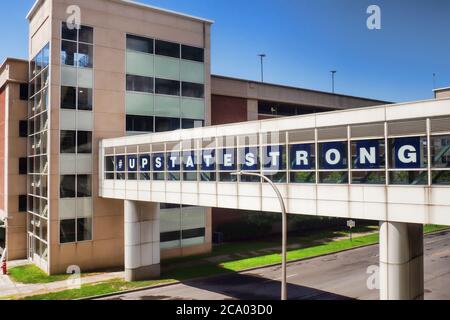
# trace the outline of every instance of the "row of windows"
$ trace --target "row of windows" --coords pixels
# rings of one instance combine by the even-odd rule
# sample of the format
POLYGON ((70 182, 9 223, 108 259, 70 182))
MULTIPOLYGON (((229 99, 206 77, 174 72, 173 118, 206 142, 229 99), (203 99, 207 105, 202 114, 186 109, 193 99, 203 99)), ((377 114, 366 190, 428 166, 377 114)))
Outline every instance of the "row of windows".
POLYGON ((159 40, 131 35, 127 35, 127 49, 146 53, 172 57, 201 62, 204 62, 204 49, 196 47, 184 45, 179 44, 166 41, 159 40))
POLYGON ((199 127, 203 127, 204 123, 204 120, 184 119, 177 118, 159 117, 146 116, 132 115, 126 115, 126 131, 143 132, 163 132, 181 129, 187 129, 199 127))
POLYGON ((62 130, 60 134, 60 153, 64 154, 65 153, 69 153, 88 154, 92 153, 92 132, 88 131, 80 131, 66 130, 62 130))
POLYGON ((49 44, 47 44, 30 62, 30 68, 31 78, 33 78, 49 65, 49 59, 50 55, 49 48, 49 44))
POLYGON ((126 90, 129 91, 152 93, 167 95, 180 96, 188 97, 199 98, 204 98, 204 85, 196 83, 184 82, 142 76, 130 75, 126 75, 126 90))
POLYGON ((92 100, 93 102, 92 93, 92 89, 89 88, 61 86, 61 108, 63 109, 92 110, 92 100))
POLYGON ((91 176, 89 175, 62 175, 60 178, 60 198, 73 198, 91 197, 92 193, 91 176))
POLYGON ((190 239, 194 238, 203 237, 205 236, 205 228, 195 228, 197 229, 179 230, 175 231, 163 232, 160 235, 160 242, 164 242, 175 241, 183 239, 190 239))

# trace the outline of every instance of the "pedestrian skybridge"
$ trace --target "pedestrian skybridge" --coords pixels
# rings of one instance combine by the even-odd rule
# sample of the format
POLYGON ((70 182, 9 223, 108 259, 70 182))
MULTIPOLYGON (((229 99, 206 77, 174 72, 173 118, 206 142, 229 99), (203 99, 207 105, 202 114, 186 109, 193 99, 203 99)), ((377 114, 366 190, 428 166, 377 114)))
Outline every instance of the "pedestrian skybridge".
POLYGON ((450 99, 442 99, 259 121, 108 139, 100 141, 100 196, 105 198, 124 199, 125 259, 125 278, 130 281, 158 277, 160 273, 160 225, 159 203, 166 203, 272 212, 281 212, 280 203, 270 184, 250 175, 232 175, 238 171, 263 174, 274 182, 280 191, 288 213, 376 220, 380 221, 380 256, 379 275, 380 295, 381 299, 421 299, 424 293, 423 252, 423 224, 435 224, 450 225, 450 99))
POLYGON ((288 213, 416 223, 450 224, 450 99, 443 99, 340 111, 291 117, 132 136, 103 140, 100 144, 100 193, 102 197, 128 200, 275 212, 280 211, 279 201, 270 185, 253 176, 238 176, 230 174, 241 170, 264 174, 276 183, 283 196, 288 213))

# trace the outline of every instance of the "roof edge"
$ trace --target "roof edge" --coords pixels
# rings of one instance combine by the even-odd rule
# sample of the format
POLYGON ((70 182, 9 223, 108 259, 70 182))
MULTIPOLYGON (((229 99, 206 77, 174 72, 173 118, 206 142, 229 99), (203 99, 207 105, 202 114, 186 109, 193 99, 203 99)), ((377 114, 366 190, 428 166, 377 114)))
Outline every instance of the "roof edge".
POLYGON ((345 97, 364 100, 383 103, 386 104, 392 104, 397 102, 395 102, 382 100, 356 96, 349 95, 329 92, 312 89, 297 87, 286 85, 259 81, 240 78, 233 77, 214 74, 210 74, 212 78, 216 78, 232 80, 244 82, 250 82, 262 85, 266 85, 271 86, 283 88, 296 90, 300 90, 329 95, 334 96, 345 97))
MULTIPOLYGON (((206 23, 211 24, 215 23, 213 22, 215 21, 195 16, 186 14, 171 10, 165 9, 158 7, 130 0, 108 0, 114 2, 131 5, 132 6, 149 9, 173 15, 184 17, 189 19, 206 23)), ((28 13, 26 17, 26 19, 30 20, 30 19, 34 14, 39 6, 44 0, 36 0, 36 1, 28 13)))

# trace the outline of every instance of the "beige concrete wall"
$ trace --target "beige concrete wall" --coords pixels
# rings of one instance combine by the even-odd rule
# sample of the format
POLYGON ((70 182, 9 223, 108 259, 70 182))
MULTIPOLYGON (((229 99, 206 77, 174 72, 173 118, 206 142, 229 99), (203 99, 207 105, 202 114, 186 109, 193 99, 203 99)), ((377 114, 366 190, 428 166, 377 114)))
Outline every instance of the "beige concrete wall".
POLYGON ((8 251, 8 259, 12 260, 25 258, 27 249, 26 236, 26 212, 19 212, 18 203, 19 195, 24 195, 27 193, 26 180, 26 175, 19 175, 19 158, 27 156, 26 143, 26 138, 19 137, 19 121, 27 119, 27 101, 20 100, 20 83, 28 83, 28 62, 14 59, 7 59, 7 71, 6 85, 7 99, 5 107, 5 134, 4 138, 5 148, 4 170, 5 174, 4 201, 4 207, 7 217, 6 244, 8 251))
MULTIPOLYGON (((100 140, 106 138, 120 137, 125 135, 125 69, 126 33, 134 34, 196 46, 205 47, 205 91, 207 110, 206 123, 210 123, 210 27, 197 20, 155 10, 141 8, 118 1, 102 0, 52 0, 51 15, 51 100, 50 145, 51 149, 50 166, 50 208, 51 212, 50 235, 50 273, 64 273, 68 265, 79 265, 82 271, 124 266, 124 242, 123 201, 98 198, 98 149, 100 140), (59 186, 59 141, 60 61, 61 23, 67 19, 66 9, 70 5, 78 5, 81 10, 81 24, 94 27, 94 71, 93 104, 94 127, 93 134, 93 179, 92 183, 93 193, 93 240, 70 244, 59 244, 58 200, 59 186)), ((210 248, 211 237, 209 233, 208 238, 210 248)))
POLYGON ((217 95, 236 97, 257 100, 273 101, 282 103, 297 104, 301 104, 311 106, 323 107, 329 109, 342 109, 386 104, 386 102, 375 100, 316 91, 277 85, 244 80, 218 76, 212 76, 212 94, 217 95))
POLYGON ((441 89, 435 90, 435 98, 438 99, 446 98, 450 98, 450 88, 443 88, 445 89, 441 89))

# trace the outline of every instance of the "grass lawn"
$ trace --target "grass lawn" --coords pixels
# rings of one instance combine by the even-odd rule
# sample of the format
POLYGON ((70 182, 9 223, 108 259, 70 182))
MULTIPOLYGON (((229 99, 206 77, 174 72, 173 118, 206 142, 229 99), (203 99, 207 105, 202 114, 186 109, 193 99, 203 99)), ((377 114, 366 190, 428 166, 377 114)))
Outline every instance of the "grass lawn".
POLYGON ((36 266, 32 264, 28 265, 20 266, 9 269, 8 272, 11 278, 16 282, 27 284, 50 283, 50 282, 66 280, 71 274, 53 275, 48 275, 36 266))
MULTIPOLYGON (((247 258, 233 258, 230 256, 229 261, 223 261, 218 264, 210 263, 204 260, 199 264, 188 266, 184 265, 177 268, 172 268, 162 272, 161 279, 150 281, 143 281, 130 283, 122 280, 114 280, 97 284, 90 284, 84 285, 79 289, 75 289, 27 297, 28 300, 67 300, 117 292, 155 285, 187 280, 190 279, 240 271, 251 268, 260 267, 282 262, 280 254, 263 254, 263 255, 247 258)), ((288 250, 287 257, 289 261, 305 258, 309 258, 321 255, 378 243, 379 237, 378 233, 374 233, 353 238, 353 240, 347 239, 342 239, 334 241, 329 238, 333 236, 347 235, 347 231, 326 231, 312 236, 294 237, 289 241, 305 241, 299 243, 306 243, 305 247, 297 249, 288 250)), ((222 255, 226 252, 231 253, 245 252, 244 247, 247 252, 263 248, 274 247, 274 242, 267 242, 261 242, 256 246, 251 246, 252 242, 231 244, 227 245, 224 249, 217 250, 210 255, 183 258, 171 261, 178 261, 184 263, 188 261, 198 261, 201 257, 222 255)), ((434 232, 449 228, 444 226, 429 225, 424 228, 424 233, 434 232)))

